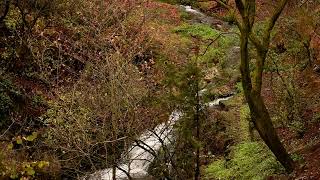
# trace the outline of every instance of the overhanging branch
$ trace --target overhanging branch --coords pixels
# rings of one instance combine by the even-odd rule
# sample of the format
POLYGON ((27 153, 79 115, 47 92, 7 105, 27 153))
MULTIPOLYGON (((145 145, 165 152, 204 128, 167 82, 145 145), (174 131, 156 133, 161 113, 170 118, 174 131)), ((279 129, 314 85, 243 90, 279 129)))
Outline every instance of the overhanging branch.
POLYGON ((277 6, 277 7, 274 12, 272 16, 268 21, 268 23, 265 33, 263 37, 264 38, 263 41, 263 46, 268 46, 270 41, 270 36, 271 32, 274 27, 276 22, 280 16, 288 1, 289 0, 281 0, 277 6))

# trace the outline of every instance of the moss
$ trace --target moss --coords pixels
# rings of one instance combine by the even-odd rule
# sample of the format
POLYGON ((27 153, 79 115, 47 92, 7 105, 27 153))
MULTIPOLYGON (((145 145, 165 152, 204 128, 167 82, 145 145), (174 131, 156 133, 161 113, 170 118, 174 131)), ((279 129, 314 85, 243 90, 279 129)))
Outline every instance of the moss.
POLYGON ((191 25, 187 24, 182 25, 174 29, 175 34, 176 33, 179 33, 185 36, 192 36, 200 38, 204 40, 207 39, 213 38, 219 35, 219 31, 212 29, 209 25, 201 24, 195 24, 191 25))
POLYGON ((221 35, 222 32, 218 30, 212 28, 208 25, 204 24, 184 24, 174 29, 174 32, 180 34, 184 37, 188 37, 188 38, 192 37, 201 40, 200 46, 200 55, 198 58, 198 62, 204 64, 208 67, 210 67, 214 64, 219 63, 222 68, 225 66, 226 58, 230 47, 238 45, 238 40, 236 36, 232 34, 225 35, 221 35), (216 40, 213 44, 211 40, 216 40))
POLYGON ((223 159, 219 159, 212 163, 206 170, 206 172, 208 179, 216 178, 219 179, 232 179, 233 177, 233 173, 231 169, 227 168, 226 167, 226 161, 223 159))
POLYGON ((302 121, 296 121, 298 120, 291 122, 289 125, 290 128, 299 134, 300 137, 301 135, 301 138, 306 131, 305 123, 302 121))
POLYGON ((185 11, 181 10, 183 11, 180 11, 180 18, 184 20, 191 20, 193 16, 189 13, 185 11))
POLYGON ((245 142, 237 145, 233 147, 231 154, 231 161, 226 161, 222 159, 215 161, 206 169, 206 176, 210 179, 237 179, 242 180, 255 179, 260 180, 264 179, 269 176, 275 174, 282 173, 284 170, 280 164, 273 155, 264 144, 257 142, 245 142))
POLYGON ((243 91, 243 87, 241 82, 237 82, 235 88, 236 86, 236 90, 238 93, 242 93, 243 91))
POLYGON ((305 162, 303 161, 305 161, 303 156, 302 155, 297 153, 293 153, 292 155, 291 153, 291 157, 293 161, 298 162, 301 164, 305 162))
POLYGON ((239 136, 241 140, 248 141, 251 139, 251 136, 250 131, 251 133, 250 126, 250 110, 248 106, 247 105, 243 105, 240 109, 240 127, 239 136))

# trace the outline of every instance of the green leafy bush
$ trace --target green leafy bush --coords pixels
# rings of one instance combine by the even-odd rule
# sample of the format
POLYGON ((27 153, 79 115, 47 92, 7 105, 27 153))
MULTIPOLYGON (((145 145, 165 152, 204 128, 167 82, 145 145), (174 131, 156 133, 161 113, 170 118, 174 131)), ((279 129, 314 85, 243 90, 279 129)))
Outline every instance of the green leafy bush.
MULTIPOLYGON (((14 147, 13 143, 11 143, 7 145, 5 144, 0 144, 1 149, 0 152, 0 175, 1 179, 35 179, 36 176, 41 175, 39 176, 44 175, 48 172, 52 173, 49 161, 43 160, 28 160, 26 159, 22 160, 20 154, 12 148, 14 147)), ((34 141, 36 138, 37 134, 35 131, 32 135, 25 137, 21 138, 21 136, 17 137, 15 143, 19 145, 26 141, 34 141)))
POLYGON ((280 173, 284 170, 280 164, 273 155, 264 144, 257 142, 247 142, 236 145, 232 150, 230 162, 222 159, 215 161, 206 169, 207 177, 210 179, 234 179, 241 180, 239 179, 248 180, 254 179, 257 180, 264 179, 269 176, 275 174, 280 173))

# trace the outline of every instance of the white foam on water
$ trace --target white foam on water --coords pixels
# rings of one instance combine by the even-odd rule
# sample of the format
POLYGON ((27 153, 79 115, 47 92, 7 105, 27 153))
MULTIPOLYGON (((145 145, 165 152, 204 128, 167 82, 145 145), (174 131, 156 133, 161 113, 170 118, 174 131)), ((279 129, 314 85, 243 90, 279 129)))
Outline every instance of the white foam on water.
POLYGON ((228 100, 233 97, 232 95, 227 97, 221 98, 219 98, 211 102, 207 103, 208 108, 209 107, 218 106, 222 100, 223 101, 224 101, 228 100))
MULTIPOLYGON (((173 126, 178 119, 182 116, 182 113, 178 111, 174 111, 170 116, 168 122, 163 123, 159 125, 152 131, 147 131, 142 134, 137 142, 134 143, 129 149, 129 153, 126 155, 129 162, 126 164, 119 165, 119 168, 116 168, 116 179, 129 179, 126 173, 130 174, 131 178, 142 178, 148 176, 148 172, 147 171, 149 166, 154 159, 153 153, 156 153, 160 149, 162 145, 166 145, 170 143, 172 136, 173 126)), ((88 179, 96 179, 98 178, 104 180, 112 180, 113 174, 113 168, 109 168, 95 173, 88 179)))
MULTIPOLYGON (((162 146, 170 144, 173 138, 173 127, 176 122, 182 117, 183 113, 179 111, 173 111, 170 116, 168 121, 160 124, 153 129, 153 131, 147 131, 143 133, 140 137, 128 150, 128 154, 124 155, 128 162, 120 165, 116 169, 115 175, 117 180, 121 180, 128 179, 127 173, 132 178, 143 178, 148 177, 148 168, 150 164, 151 164, 155 157, 153 154, 158 152, 162 146)), ((96 172, 86 179, 96 180, 97 179, 108 180, 112 180, 113 174, 113 168, 110 168, 96 172)), ((228 97, 220 98, 206 104, 204 106, 210 107, 217 106, 222 101, 229 100, 232 96, 228 97)))
POLYGON ((193 9, 192 8, 191 6, 179 5, 183 8, 184 8, 185 11, 193 14, 197 14, 203 16, 204 16, 204 14, 197 10, 193 9))

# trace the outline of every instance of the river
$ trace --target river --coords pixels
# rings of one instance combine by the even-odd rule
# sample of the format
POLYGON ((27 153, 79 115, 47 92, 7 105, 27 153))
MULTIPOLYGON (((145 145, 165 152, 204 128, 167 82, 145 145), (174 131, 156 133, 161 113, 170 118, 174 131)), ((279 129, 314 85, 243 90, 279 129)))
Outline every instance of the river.
MULTIPOLYGON (((155 158, 155 153, 157 153, 163 145, 167 145, 171 143, 173 139, 174 124, 183 116, 183 113, 178 111, 173 111, 169 117, 168 121, 158 125, 152 130, 146 130, 132 145, 122 157, 124 163, 117 166, 115 174, 117 180, 121 180, 128 179, 128 175, 129 176, 134 179, 147 179, 149 175, 148 174, 148 170, 149 166, 155 158)), ((96 179, 108 180, 112 180, 114 172, 112 168, 108 168, 97 172, 89 176, 83 179, 97 180, 96 179)), ((193 9, 189 6, 181 6, 185 11, 193 14, 203 20, 202 24, 203 23, 209 23, 213 22, 212 17, 209 17, 197 10, 193 9)), ((229 96, 217 99, 204 105, 207 107, 211 107, 218 106, 222 100, 223 101, 230 99, 233 96, 230 94, 229 96)), ((203 94, 206 90, 206 89, 199 91, 199 95, 203 94)))

